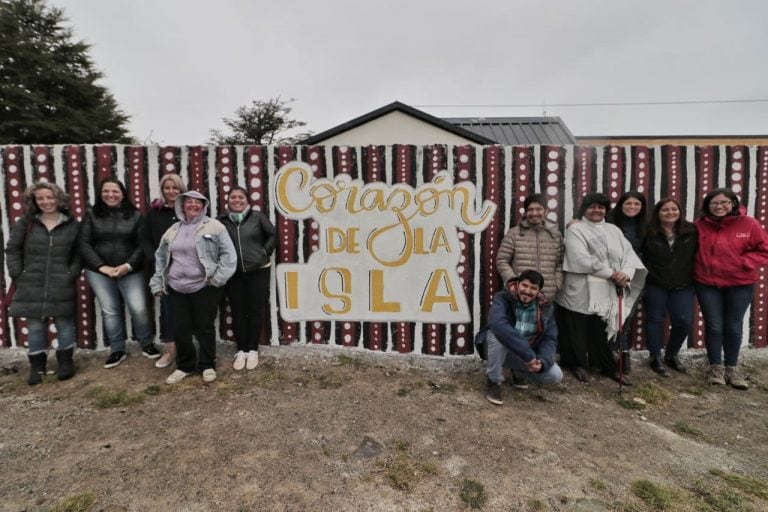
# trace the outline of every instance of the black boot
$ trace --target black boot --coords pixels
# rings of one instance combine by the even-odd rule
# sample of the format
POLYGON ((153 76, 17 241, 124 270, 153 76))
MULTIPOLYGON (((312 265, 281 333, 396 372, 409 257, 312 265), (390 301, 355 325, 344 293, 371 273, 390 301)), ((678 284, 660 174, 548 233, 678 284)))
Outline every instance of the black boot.
POLYGON ((678 372, 686 374, 690 372, 688 369, 679 359, 678 355, 665 355, 664 361, 666 365, 678 372))
POLYGON ((42 377, 46 371, 47 354, 43 352, 33 355, 29 355, 28 357, 30 364, 30 372, 28 380, 28 384, 31 386, 42 383, 42 377))
POLYGON ((57 350, 56 355, 58 363, 57 376, 59 380, 66 380, 75 375, 75 369, 73 361, 73 356, 74 348, 70 348, 63 350, 57 350))
POLYGON ((660 354, 655 356, 651 356, 649 363, 650 367, 654 372, 663 377, 669 377, 669 371, 664 367, 660 354))

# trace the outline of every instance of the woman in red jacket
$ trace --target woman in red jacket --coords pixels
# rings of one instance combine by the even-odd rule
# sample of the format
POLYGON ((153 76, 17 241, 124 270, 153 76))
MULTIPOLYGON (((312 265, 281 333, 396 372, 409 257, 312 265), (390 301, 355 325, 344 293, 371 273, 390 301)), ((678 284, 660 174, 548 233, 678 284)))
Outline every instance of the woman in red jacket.
POLYGON ((694 276, 696 293, 705 321, 705 343, 710 367, 708 379, 711 384, 723 385, 728 384, 737 389, 747 389, 748 383, 737 367, 739 352, 742 341, 742 327, 744 315, 752 301, 757 280, 757 268, 768 264, 768 235, 755 218, 747 216, 735 193, 731 189, 719 188, 708 193, 704 198, 701 214, 695 223, 699 233, 699 245, 694 264, 694 276), (723 369, 723 354, 726 363, 723 369))

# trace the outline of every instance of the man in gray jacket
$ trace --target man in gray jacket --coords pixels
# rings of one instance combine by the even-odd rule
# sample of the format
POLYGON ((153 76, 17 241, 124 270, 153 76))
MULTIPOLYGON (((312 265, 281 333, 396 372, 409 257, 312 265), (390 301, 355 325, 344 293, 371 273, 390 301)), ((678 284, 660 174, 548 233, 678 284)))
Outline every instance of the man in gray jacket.
POLYGON ((552 300, 562 284, 563 238, 556 225, 546 218, 548 213, 544 197, 540 194, 535 194, 526 198, 524 202, 525 215, 519 225, 512 228, 505 234, 498 251, 496 262, 497 269, 505 283, 527 269, 534 269, 544 277, 545 283, 542 293, 552 300))

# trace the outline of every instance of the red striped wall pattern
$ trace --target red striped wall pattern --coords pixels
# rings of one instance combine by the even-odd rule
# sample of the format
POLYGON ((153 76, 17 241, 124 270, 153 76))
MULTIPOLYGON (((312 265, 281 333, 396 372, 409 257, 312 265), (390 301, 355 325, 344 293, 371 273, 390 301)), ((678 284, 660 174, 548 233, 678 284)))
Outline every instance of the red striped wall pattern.
MULTIPOLYGON (((472 354, 472 335, 483 323, 491 298, 501 285, 495 270, 496 251, 502 235, 520 219, 524 197, 536 191, 545 194, 551 218, 563 226, 573 215, 581 197, 597 189, 606 192, 614 203, 624 190, 633 189, 645 193, 651 206, 658 198, 669 195, 679 199, 691 220, 706 192, 720 186, 730 187, 741 197, 750 214, 768 227, 768 146, 606 146, 602 147, 556 146, 419 146, 407 145, 351 147, 194 146, 174 147, 104 145, 66 146, 0 146, 0 227, 4 246, 10 227, 23 213, 21 197, 26 186, 38 178, 54 181, 70 192, 72 212, 80 219, 92 201, 98 180, 113 175, 125 182, 131 198, 143 211, 151 199, 159 196, 158 179, 166 173, 180 173, 187 184, 209 196, 213 214, 220 212, 233 185, 245 186, 255 207, 268 213, 279 230, 275 262, 304 262, 318 247, 320 234, 314 221, 297 222, 277 215, 269 188, 279 166, 295 159, 309 164, 315 178, 346 174, 366 182, 405 183, 415 187, 430 180, 439 170, 448 169, 456 182, 469 180, 477 185, 479 200, 489 199, 498 205, 497 213, 486 230, 479 234, 459 233, 461 254, 458 273, 471 310, 471 323, 458 325, 338 321, 284 322, 277 311, 275 285, 271 288, 270 311, 262 339, 265 344, 319 343, 381 351, 435 355, 472 354)), ((99 311, 83 278, 78 279, 77 333, 79 346, 89 348, 102 347, 99 311)), ((768 273, 761 269, 753 307, 745 320, 748 342, 760 348, 768 345, 768 273)), ((25 322, 8 318, 5 312, 0 313, 0 346, 18 347, 26 345, 25 322)), ((703 323, 699 309, 689 346, 703 348, 703 323)), ((643 348, 643 314, 640 310, 631 337, 634 348, 643 348)), ((219 323, 221 337, 228 339, 233 335, 227 309, 222 307, 219 323)), ((9 281, 4 265, 0 277, 0 297, 4 297, 9 281)), ((55 340, 55 329, 51 326, 51 340, 55 340)))

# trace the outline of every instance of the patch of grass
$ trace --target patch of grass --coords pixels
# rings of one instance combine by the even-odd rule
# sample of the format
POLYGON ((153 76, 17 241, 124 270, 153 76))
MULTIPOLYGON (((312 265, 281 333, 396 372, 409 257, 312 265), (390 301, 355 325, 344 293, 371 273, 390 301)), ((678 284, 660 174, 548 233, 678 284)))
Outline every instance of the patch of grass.
POLYGON ((159 395, 161 392, 161 387, 156 384, 152 384, 154 385, 150 385, 145 388, 144 393, 151 396, 159 395))
POLYGON ((642 399, 649 404, 656 405, 663 405, 671 399, 671 393, 664 388, 653 382, 644 382, 635 388, 634 395, 642 399))
POLYGON ((695 506, 696 510, 705 510, 708 512, 751 512, 752 508, 747 499, 735 490, 712 484, 712 482, 706 482, 699 480, 693 486, 691 490, 695 495, 697 502, 695 506))
POLYGON ((592 488, 599 491, 605 491, 607 487, 605 483, 601 480, 596 478, 591 478, 589 482, 592 488))
POLYGON ((366 366, 366 363, 357 357, 353 357, 343 354, 337 355, 337 362, 342 366, 351 366, 356 368, 360 368, 366 366))
POLYGON ((437 465, 431 462, 418 460, 407 453, 410 444, 407 441, 395 440, 392 445, 396 451, 395 455, 391 456, 378 464, 383 470, 391 486, 396 489, 404 491, 411 491, 415 485, 426 478, 437 475, 439 471, 437 465))
POLYGON ((672 510, 672 508, 676 493, 673 489, 658 485, 648 480, 639 480, 632 483, 632 492, 653 510, 660 511, 665 511, 672 510))
POLYGON ((468 506, 473 509, 480 509, 487 503, 487 496, 483 485, 475 480, 467 479, 463 480, 459 494, 460 499, 468 506))
POLYGON ((408 441, 400 440, 396 440, 394 441, 393 441, 392 445, 395 450, 399 452, 407 452, 408 448, 410 447, 410 443, 408 441))
POLYGON ((48 512, 85 512, 90 511, 96 500, 95 496, 91 491, 78 494, 67 497, 49 509, 48 512))
POLYGON ((722 479, 730 486, 758 497, 765 500, 768 500, 768 483, 767 481, 754 478, 724 471, 717 469, 710 469, 709 473, 722 479))
POLYGON ((618 405, 626 409, 633 410, 645 410, 645 404, 627 398, 621 397, 617 397, 616 401, 618 405))
POLYGON ((695 427, 692 426, 683 421, 677 421, 672 427, 673 431, 681 435, 686 435, 699 438, 704 436, 703 432, 695 427))
POLYGON ((533 498, 532 499, 528 499, 527 504, 528 509, 532 512, 541 512, 546 510, 546 505, 540 500, 533 498))
POLYGON ((142 393, 131 393, 125 390, 116 391, 107 389, 102 386, 95 386, 86 393, 86 396, 93 399, 93 405, 99 408, 126 407, 142 403, 146 396, 142 393))
POLYGON ((396 394, 400 397, 404 397, 408 395, 412 390, 412 388, 399 388, 396 394))
POLYGON ((322 375, 318 378, 319 382, 319 389, 337 389, 343 386, 343 379, 341 375, 335 375, 330 373, 322 375))

